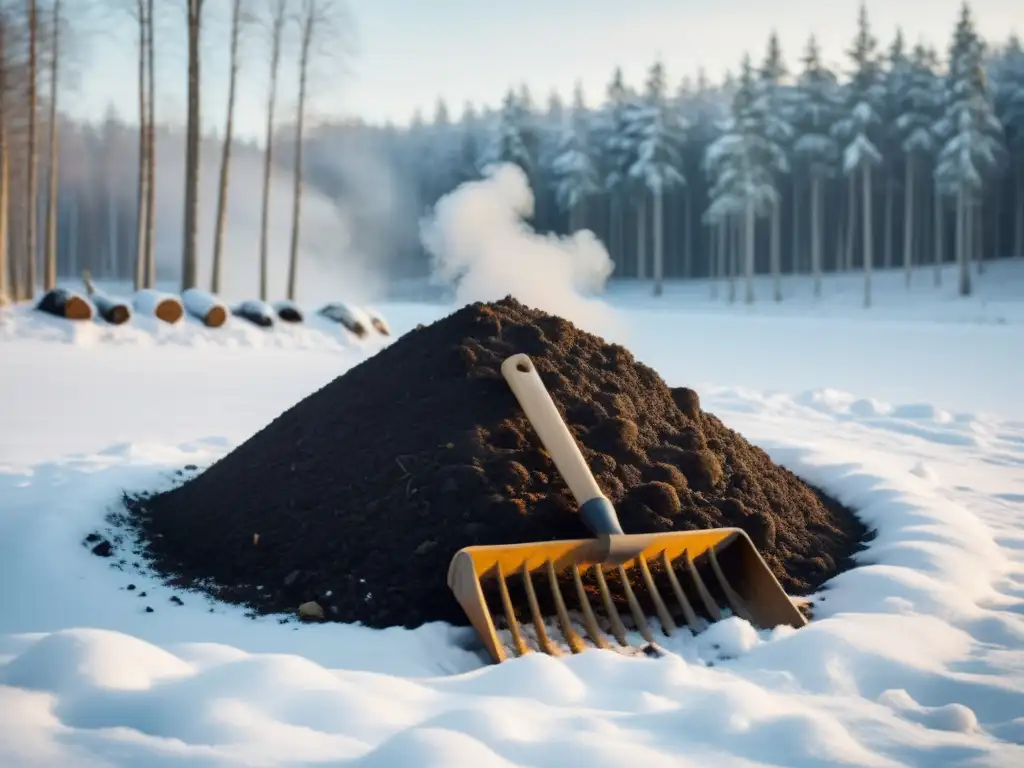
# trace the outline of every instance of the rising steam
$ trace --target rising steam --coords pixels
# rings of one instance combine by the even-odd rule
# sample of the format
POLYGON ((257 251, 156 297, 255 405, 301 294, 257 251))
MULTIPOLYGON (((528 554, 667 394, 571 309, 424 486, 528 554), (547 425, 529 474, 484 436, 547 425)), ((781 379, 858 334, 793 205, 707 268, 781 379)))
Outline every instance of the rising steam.
POLYGON ((594 295, 602 292, 614 266, 608 252, 592 232, 584 230, 567 237, 537 234, 523 219, 533 213, 534 197, 525 174, 517 165, 505 164, 490 167, 482 180, 465 183, 438 201, 431 216, 421 224, 421 241, 432 258, 432 277, 435 282, 454 287, 459 304, 497 300, 509 294, 529 306, 563 317, 587 330, 604 336, 621 336, 622 325, 613 309, 594 295))

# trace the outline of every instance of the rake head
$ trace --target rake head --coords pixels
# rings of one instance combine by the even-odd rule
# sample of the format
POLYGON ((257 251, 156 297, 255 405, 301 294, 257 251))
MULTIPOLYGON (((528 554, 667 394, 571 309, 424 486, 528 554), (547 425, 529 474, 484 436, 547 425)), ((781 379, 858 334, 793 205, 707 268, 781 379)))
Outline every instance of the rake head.
POLYGON ((630 635, 639 635, 647 645, 656 641, 647 617, 656 617, 661 634, 671 637, 684 627, 697 634, 710 622, 722 619, 724 609, 764 629, 784 624, 801 628, 807 621, 775 577, 745 532, 735 527, 673 533, 604 535, 595 538, 503 545, 466 547, 455 554, 448 572, 448 584, 495 663, 536 650, 555 656, 563 655, 563 645, 576 654, 588 648, 631 648, 630 635), (506 629, 512 640, 509 648, 503 641, 498 631, 506 629))

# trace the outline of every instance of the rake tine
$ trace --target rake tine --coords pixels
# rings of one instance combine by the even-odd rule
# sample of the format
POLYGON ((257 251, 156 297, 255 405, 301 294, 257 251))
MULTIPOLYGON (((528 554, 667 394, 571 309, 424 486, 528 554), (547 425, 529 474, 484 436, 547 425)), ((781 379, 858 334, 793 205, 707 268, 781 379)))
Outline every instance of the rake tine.
POLYGON ((624 566, 620 564, 617 568, 630 609, 638 630, 648 643, 653 643, 654 639, 650 632, 646 619, 629 582, 624 566))
POLYGON ((699 625, 698 619, 675 573, 667 551, 663 550, 661 554, 661 560, 666 572, 671 586, 678 603, 682 610, 688 626, 695 634, 698 629, 699 625))
POLYGON ((613 634, 620 645, 628 647, 629 644, 626 638, 626 631, 623 623, 615 607, 602 569, 599 564, 595 564, 594 567, 596 579, 600 590, 603 604, 609 619, 613 634))
POLYGON ((704 606, 713 622, 721 619, 721 613, 719 608, 712 597, 689 555, 688 551, 684 550, 682 556, 686 568, 689 575, 693 581, 704 606))
POLYGON ((535 629, 539 646, 543 652, 553 656, 562 656, 561 651, 548 637, 532 582, 531 575, 526 563, 524 561, 521 571, 535 629))
POLYGON ((546 563, 546 569, 557 614, 563 635, 572 653, 577 654, 583 652, 586 647, 582 639, 573 627, 559 586, 557 582, 557 576, 553 564, 549 558, 546 563))
POLYGON ((670 615, 653 579, 652 575, 646 562, 642 557, 637 557, 637 563, 645 584, 650 594, 661 625, 666 636, 671 636, 676 632, 677 627, 670 615))
POLYGON ((505 576, 499 561, 496 565, 496 572, 502 604, 517 656, 523 656, 531 650, 525 642, 517 619, 515 615, 512 603, 505 580, 505 576))
POLYGON ((744 601, 733 588, 727 579, 718 561, 714 547, 710 547, 708 551, 709 560, 712 570, 724 593, 731 609, 734 614, 747 621, 752 621, 751 615, 747 609, 744 601))
POLYGON ((598 627, 597 620, 585 591, 577 564, 572 564, 571 569, 578 599, 580 604, 587 633, 596 647, 609 650, 610 646, 605 637, 598 627))

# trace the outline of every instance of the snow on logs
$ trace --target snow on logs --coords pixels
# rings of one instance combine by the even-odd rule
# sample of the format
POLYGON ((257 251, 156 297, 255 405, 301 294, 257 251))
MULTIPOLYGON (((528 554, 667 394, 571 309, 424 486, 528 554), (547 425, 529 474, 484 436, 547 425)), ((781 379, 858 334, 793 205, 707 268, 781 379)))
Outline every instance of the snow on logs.
POLYGON ((184 316, 184 309, 182 301, 179 297, 151 289, 143 289, 136 292, 133 298, 133 305, 135 312, 141 315, 155 317, 165 323, 175 324, 184 316))
POLYGON ((303 323, 303 314, 300 308, 293 302, 286 300, 275 302, 273 308, 277 316, 281 321, 289 323, 303 323))
POLYGON ((95 306, 100 316, 107 322, 113 325, 120 325, 129 321, 132 316, 132 310, 128 303, 112 297, 97 289, 92 281, 91 276, 88 270, 84 270, 82 277, 87 292, 92 302, 95 306))
POLYGON ((212 294, 192 287, 183 292, 181 297, 185 311, 190 315, 200 320, 206 326, 212 328, 219 328, 226 322, 229 313, 227 307, 212 294))
POLYGON ((349 331, 359 338, 364 338, 369 332, 369 319, 349 305, 342 302, 333 302, 327 304, 320 309, 319 314, 342 325, 349 331))
POLYGON ((253 299, 244 301, 237 305, 231 310, 233 315, 244 319, 262 328, 270 328, 274 323, 274 312, 271 307, 262 301, 253 299))
POLYGON ((79 294, 64 288, 54 288, 44 294, 36 306, 37 310, 59 317, 70 320, 81 321, 91 320, 94 316, 93 305, 84 297, 79 294))

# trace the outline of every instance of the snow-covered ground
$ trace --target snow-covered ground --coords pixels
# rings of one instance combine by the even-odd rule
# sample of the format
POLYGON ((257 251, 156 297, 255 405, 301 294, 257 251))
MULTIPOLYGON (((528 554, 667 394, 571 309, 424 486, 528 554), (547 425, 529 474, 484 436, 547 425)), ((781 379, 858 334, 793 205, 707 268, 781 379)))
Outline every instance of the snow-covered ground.
MULTIPOLYGON (((835 578, 820 597, 816 620, 800 631, 757 632, 736 618, 668 645, 673 654, 657 660, 594 651, 559 661, 538 654, 490 668, 463 647, 467 632, 439 625, 381 632, 351 626, 278 624, 189 594, 177 595, 137 569, 92 556, 81 544, 126 489, 156 488, 182 465, 208 463, 377 347, 281 335, 234 324, 222 335, 195 327, 157 331, 137 327, 70 330, 23 312, 7 312, 0 334, 0 766, 529 765, 1024 765, 1024 324, 1021 264, 990 269, 974 299, 956 302, 922 289, 906 300, 899 275, 878 277, 876 308, 866 313, 858 305, 859 279, 829 279, 833 297, 821 304, 807 298, 806 281, 789 280, 789 303, 728 307, 707 297, 707 285, 676 287, 657 303, 644 298, 642 285, 613 289, 630 348, 672 383, 698 386, 704 405, 784 464, 852 506, 878 533, 855 569, 835 578)), ((445 307, 406 304, 380 306, 397 333, 443 315, 445 307)))

